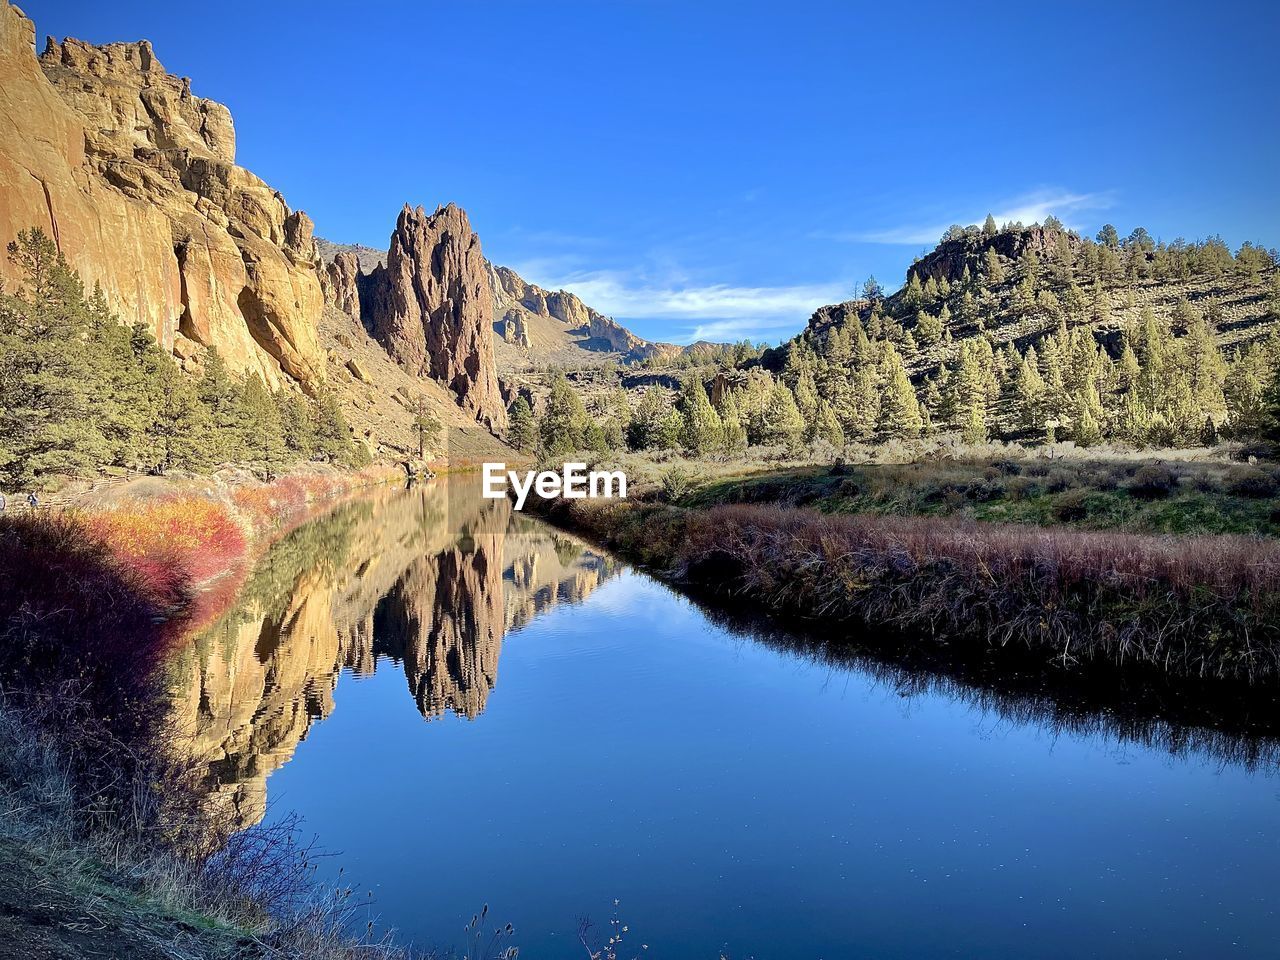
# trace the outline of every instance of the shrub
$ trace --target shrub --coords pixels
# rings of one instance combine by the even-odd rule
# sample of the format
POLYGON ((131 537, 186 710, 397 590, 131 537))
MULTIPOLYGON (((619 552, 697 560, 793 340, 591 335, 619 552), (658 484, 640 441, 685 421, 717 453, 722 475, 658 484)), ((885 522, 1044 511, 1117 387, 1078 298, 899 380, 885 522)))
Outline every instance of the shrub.
POLYGON ((681 465, 677 464, 665 470, 661 478, 661 489, 663 497, 667 502, 677 502, 693 490, 694 482, 693 474, 681 465))
POLYGON ((191 581, 200 582, 224 571, 228 564, 244 555, 247 545, 245 533, 223 504, 202 497, 176 497, 125 507, 86 518, 83 522, 90 534, 102 540, 117 557, 143 571, 155 568, 157 564, 176 563, 191 581))
POLYGON ((1019 501, 1029 499, 1037 495, 1039 491, 1039 486, 1032 478, 1021 476, 1016 476, 1007 480, 1005 485, 1006 495, 1010 500, 1019 501))
POLYGON ((1048 473, 1045 480, 1045 490, 1050 493, 1060 493, 1074 487, 1078 478, 1072 473, 1063 469, 1055 469, 1048 473))
POLYGON ((1087 492, 1081 489, 1071 489, 1059 495, 1052 506, 1051 511, 1054 518, 1063 522, 1072 522, 1085 519, 1088 513, 1087 492))
POLYGON ((1177 477, 1169 468, 1162 465, 1145 465, 1136 471, 1126 488, 1130 495, 1144 499, 1162 499, 1168 497, 1177 486, 1177 477))
POLYGON ((1263 499, 1275 496, 1279 486, 1274 475, 1258 468, 1236 468, 1228 475, 1225 486, 1227 492, 1240 497, 1263 499))

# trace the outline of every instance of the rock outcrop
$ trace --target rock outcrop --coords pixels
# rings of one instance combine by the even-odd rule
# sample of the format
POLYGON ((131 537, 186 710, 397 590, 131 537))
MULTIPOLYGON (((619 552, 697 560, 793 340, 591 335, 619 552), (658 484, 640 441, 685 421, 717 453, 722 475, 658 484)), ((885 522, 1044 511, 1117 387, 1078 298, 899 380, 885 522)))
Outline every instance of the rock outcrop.
POLYGON ((531 347, 530 329, 537 326, 556 330, 553 324, 538 324, 535 318, 557 322, 563 334, 577 338, 584 349, 623 354, 631 358, 641 358, 652 344, 635 335, 612 319, 587 306, 578 296, 565 290, 549 291, 526 281, 509 268, 486 263, 489 282, 494 298, 495 331, 507 342, 531 347))
POLYGON ((983 261, 988 249, 992 249, 1002 257, 1016 262, 1028 251, 1042 259, 1049 259, 1056 255, 1060 244, 1074 256, 1081 244, 1081 237, 1069 231, 1036 225, 1018 230, 1003 231, 991 237, 976 233, 941 242, 935 249, 915 263, 911 269, 922 281, 931 278, 956 283, 960 281, 967 266, 974 277, 983 270, 983 261))
MULTIPOLYGON (((0 4, 0 243, 12 240, 19 230, 37 226, 48 234, 89 286, 97 283, 125 323, 143 322, 169 350, 183 339, 218 348, 233 369, 257 372, 273 385, 288 377, 310 386, 323 377, 323 358, 317 343, 316 326, 323 303, 310 220, 287 206, 280 194, 234 162, 236 135, 226 107, 192 94, 189 80, 167 74, 147 41, 96 46, 74 40, 50 41, 37 61, 32 22, 5 0, 0 4)), ((0 278, 16 279, 13 266, 0 261, 0 278)))
POLYGON ((473 231, 465 212, 451 203, 428 215, 422 207, 412 208, 406 205, 399 215, 385 264, 357 277, 360 318, 367 329, 411 375, 433 377, 451 390, 462 408, 493 431, 506 426, 506 412, 499 392, 492 340, 492 301, 478 235, 473 231))
POLYGON ((325 301, 358 321, 361 317, 357 279, 360 273, 359 261, 354 253, 344 251, 337 253, 331 261, 324 266, 321 276, 322 287, 325 301))

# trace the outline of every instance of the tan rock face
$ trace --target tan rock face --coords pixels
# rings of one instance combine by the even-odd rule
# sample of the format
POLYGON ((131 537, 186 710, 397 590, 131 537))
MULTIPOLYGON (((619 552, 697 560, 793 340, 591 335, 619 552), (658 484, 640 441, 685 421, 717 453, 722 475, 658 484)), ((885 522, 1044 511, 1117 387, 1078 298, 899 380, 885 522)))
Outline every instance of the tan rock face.
POLYGON ((357 279, 360 272, 360 267, 356 256, 349 252, 339 252, 325 267, 321 277, 325 301, 358 321, 361 317, 357 279))
POLYGON ((529 282, 507 267, 485 264, 494 301, 494 332, 504 343, 519 347, 531 356, 544 360, 567 360, 577 351, 587 351, 586 355, 620 354, 623 361, 639 360, 651 355, 661 346, 640 338, 612 319, 587 305, 576 295, 565 290, 549 291, 529 282))
MULTIPOLYGON (((0 242, 8 243, 20 230, 35 226, 48 233, 88 284, 99 284, 124 323, 144 322, 160 342, 171 350, 179 334, 203 346, 216 346, 233 369, 256 372, 274 386, 288 376, 310 386, 324 375, 315 329, 323 305, 311 223, 257 177, 234 164, 235 138, 231 116, 223 105, 192 95, 189 81, 166 73, 147 41, 98 47, 75 40, 50 41, 38 61, 34 51, 34 26, 14 5, 0 0, 0 242)), ((0 262, 0 278, 17 279, 12 265, 0 262)))
POLYGON ((429 215, 420 207, 415 210, 406 205, 398 218, 385 265, 358 277, 360 312, 364 325, 400 365, 414 375, 432 377, 453 391, 461 408, 494 431, 506 426, 506 413, 499 391, 492 342, 492 300, 479 240, 463 211, 451 203, 429 215))

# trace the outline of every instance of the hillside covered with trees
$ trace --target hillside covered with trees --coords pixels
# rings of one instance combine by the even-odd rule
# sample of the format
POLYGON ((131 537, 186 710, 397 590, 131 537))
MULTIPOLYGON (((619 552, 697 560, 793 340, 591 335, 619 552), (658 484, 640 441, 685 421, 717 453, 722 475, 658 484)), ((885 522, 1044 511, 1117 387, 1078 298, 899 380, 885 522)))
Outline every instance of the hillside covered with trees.
MULTIPOLYGON (((648 386, 637 392, 595 385, 573 400, 565 382, 553 387, 539 432, 528 428, 513 438, 520 447, 547 449, 682 449, 693 455, 729 453, 751 446, 781 445, 793 454, 953 432, 970 445, 996 440, 1033 445, 1068 440, 1084 447, 1111 440, 1146 447, 1195 446, 1264 437, 1276 428, 1276 373, 1280 365, 1280 277, 1276 253, 1246 242, 1234 254, 1221 240, 1158 242, 1140 227, 1123 239, 1109 224, 1091 241, 1049 219, 1044 225, 998 227, 990 217, 984 226, 952 227, 935 250, 912 265, 902 288, 890 296, 871 278, 858 298, 817 310, 804 332, 775 350, 727 352, 670 372, 668 388, 648 386)), ((529 419, 534 408, 522 396, 512 419, 529 419)))

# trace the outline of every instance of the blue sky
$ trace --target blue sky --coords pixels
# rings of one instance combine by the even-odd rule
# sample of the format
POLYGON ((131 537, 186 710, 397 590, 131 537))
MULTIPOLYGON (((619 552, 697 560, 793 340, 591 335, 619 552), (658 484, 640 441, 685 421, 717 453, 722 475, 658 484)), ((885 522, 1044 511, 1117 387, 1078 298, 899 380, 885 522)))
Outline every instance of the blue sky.
POLYGON ((800 329, 815 306, 846 297, 870 273, 892 288, 948 224, 979 221, 986 213, 1029 220, 1051 213, 1091 234, 1109 220, 1124 233, 1139 223, 1163 239, 1221 234, 1233 247, 1245 239, 1280 246, 1280 56, 1280 3, 940 4, 613 2, 241 2, 209 4, 25 0, 38 32, 102 42, 147 37, 170 72, 192 76, 194 92, 229 104, 237 124, 239 160, 312 216, 322 237, 384 248, 400 205, 457 202, 468 210, 488 256, 544 286, 569 288, 650 339, 780 339, 800 329))

